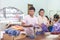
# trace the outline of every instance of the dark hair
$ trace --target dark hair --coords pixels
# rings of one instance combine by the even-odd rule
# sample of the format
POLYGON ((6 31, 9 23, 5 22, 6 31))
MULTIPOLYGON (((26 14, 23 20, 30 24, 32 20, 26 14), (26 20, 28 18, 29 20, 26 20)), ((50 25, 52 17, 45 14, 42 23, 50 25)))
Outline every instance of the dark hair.
POLYGON ((55 13, 54 18, 59 19, 59 15, 57 13, 56 15, 55 13))
POLYGON ((44 16, 48 19, 49 20, 48 16, 44 16))
POLYGON ((43 11, 45 12, 44 9, 40 9, 39 12, 39 14, 40 16, 40 12, 43 11))
POLYGON ((34 7, 30 7, 29 10, 34 10, 35 12, 35 8, 34 7))

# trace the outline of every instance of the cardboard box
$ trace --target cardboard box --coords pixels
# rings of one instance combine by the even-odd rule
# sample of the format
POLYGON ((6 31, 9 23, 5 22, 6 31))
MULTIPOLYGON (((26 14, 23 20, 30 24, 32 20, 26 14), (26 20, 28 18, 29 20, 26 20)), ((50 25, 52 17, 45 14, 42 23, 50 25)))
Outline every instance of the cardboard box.
POLYGON ((22 39, 26 37, 26 35, 22 35, 16 36, 11 36, 7 34, 4 34, 3 36, 3 40, 17 40, 22 39))

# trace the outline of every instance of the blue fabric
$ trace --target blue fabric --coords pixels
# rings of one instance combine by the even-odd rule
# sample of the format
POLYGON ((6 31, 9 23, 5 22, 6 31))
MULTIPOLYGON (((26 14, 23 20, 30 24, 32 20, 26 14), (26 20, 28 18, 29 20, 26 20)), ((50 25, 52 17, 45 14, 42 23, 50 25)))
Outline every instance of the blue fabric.
POLYGON ((6 33, 12 36, 18 36, 20 33, 21 32, 13 29, 6 29, 5 32, 6 33))
POLYGON ((29 37, 30 39, 34 39, 36 37, 34 35, 30 35, 29 37))
POLYGON ((58 22, 54 24, 53 27, 52 32, 60 32, 60 22, 58 22))
POLYGON ((37 30, 36 35, 44 34, 44 32, 42 31, 38 32, 37 30))
POLYGON ((49 26, 48 28, 50 33, 51 32, 53 28, 53 26, 49 26))
POLYGON ((48 32, 48 29, 46 25, 44 24, 42 24, 42 31, 44 32, 48 32))
POLYGON ((37 30, 36 35, 40 35, 41 32, 38 32, 37 30))

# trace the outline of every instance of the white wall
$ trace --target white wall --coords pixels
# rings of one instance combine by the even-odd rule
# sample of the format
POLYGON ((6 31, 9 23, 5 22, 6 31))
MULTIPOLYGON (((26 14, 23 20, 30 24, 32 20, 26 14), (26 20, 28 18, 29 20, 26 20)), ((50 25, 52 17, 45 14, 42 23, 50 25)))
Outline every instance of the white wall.
POLYGON ((6 7, 10 6, 18 8, 24 12, 26 14, 27 14, 28 8, 27 4, 28 5, 29 4, 33 4, 36 9, 36 15, 37 13, 38 15, 37 11, 38 12, 40 8, 44 8, 46 11, 47 7, 47 0, 1 0, 1 5, 0 9, 4 7, 6 7))
POLYGON ((56 10, 60 9, 59 7, 60 7, 59 3, 60 5, 60 0, 49 0, 48 3, 48 9, 52 10, 56 10))
POLYGON ((47 16, 51 15, 51 13, 49 14, 50 9, 51 10, 55 11, 53 12, 53 16, 56 12, 57 11, 59 11, 60 9, 60 0, 0 0, 0 9, 4 7, 6 7, 10 6, 15 7, 23 11, 25 15, 26 13, 27 15, 28 7, 27 5, 29 4, 33 4, 36 9, 36 13, 35 11, 36 14, 34 15, 38 14, 39 9, 41 8, 45 9, 45 15, 49 15, 47 16))
POLYGON ((27 4, 28 0, 1 0, 1 4, 0 7, 1 5, 0 9, 4 7, 10 7, 8 6, 15 7, 21 10, 25 13, 27 13, 27 4))
MULTIPOLYGON (((50 16, 53 15, 57 13, 57 11, 60 11, 60 0, 48 0, 48 4, 47 8, 49 9, 46 10, 52 10, 52 13, 50 13, 50 16)), ((60 13, 59 12, 59 14, 60 14, 60 13)))

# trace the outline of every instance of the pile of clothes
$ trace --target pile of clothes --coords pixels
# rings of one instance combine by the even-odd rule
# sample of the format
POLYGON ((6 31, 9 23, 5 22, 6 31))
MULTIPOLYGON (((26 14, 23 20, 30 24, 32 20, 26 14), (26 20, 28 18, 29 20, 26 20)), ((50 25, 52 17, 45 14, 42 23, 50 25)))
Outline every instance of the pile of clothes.
POLYGON ((40 29, 36 31, 36 35, 44 34, 45 32, 49 32, 48 28, 43 22, 41 25, 41 28, 37 28, 40 29), (40 32, 40 30, 41 30, 41 31, 40 32))
POLYGON ((20 31, 13 29, 9 28, 5 30, 5 34, 6 33, 12 36, 18 36, 20 33, 20 31))
POLYGON ((60 33, 60 21, 56 22, 53 26, 53 28, 52 32, 55 32, 60 33))
POLYGON ((42 22, 42 27, 41 27, 43 32, 48 32, 49 31, 47 26, 43 23, 42 22))
POLYGON ((12 26, 6 29, 5 32, 5 33, 10 35, 13 36, 18 36, 20 33, 22 29, 23 31, 23 27, 22 26, 14 25, 16 26, 12 26))

